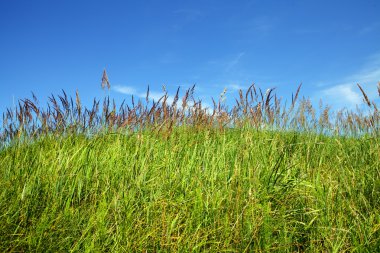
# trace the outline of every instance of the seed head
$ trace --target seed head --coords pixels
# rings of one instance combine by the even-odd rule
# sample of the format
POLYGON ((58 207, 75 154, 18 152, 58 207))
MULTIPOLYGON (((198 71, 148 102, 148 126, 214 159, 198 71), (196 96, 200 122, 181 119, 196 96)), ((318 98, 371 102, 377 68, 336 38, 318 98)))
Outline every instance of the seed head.
POLYGON ((106 69, 104 69, 103 72, 101 84, 101 86, 103 90, 107 87, 108 91, 110 88, 110 83, 108 79, 107 72, 106 74, 106 69))

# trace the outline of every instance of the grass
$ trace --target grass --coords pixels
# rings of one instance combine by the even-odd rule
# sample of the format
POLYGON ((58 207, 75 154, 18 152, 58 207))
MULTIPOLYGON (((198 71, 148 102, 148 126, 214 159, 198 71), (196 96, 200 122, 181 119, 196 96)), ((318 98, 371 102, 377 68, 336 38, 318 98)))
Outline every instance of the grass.
POLYGON ((237 101, 237 106, 228 111, 221 103, 215 103, 213 112, 206 112, 195 99, 187 111, 184 105, 191 96, 191 89, 185 94, 182 107, 166 106, 166 98, 160 103, 153 103, 150 107, 140 102, 125 110, 107 109, 110 103, 105 100, 102 113, 92 110, 81 109, 78 94, 76 107, 53 105, 50 114, 24 100, 12 119, 10 110, 2 131, 3 147, 0 151, 0 238, 0 250, 6 252, 160 252, 345 252, 380 252, 380 143, 377 137, 379 116, 374 103, 367 105, 373 109, 370 114, 346 112, 336 115, 334 123, 329 120, 330 115, 324 110, 317 117, 306 99, 295 106, 299 89, 290 107, 281 109, 271 94, 254 91, 262 100, 247 100, 254 87, 237 101))

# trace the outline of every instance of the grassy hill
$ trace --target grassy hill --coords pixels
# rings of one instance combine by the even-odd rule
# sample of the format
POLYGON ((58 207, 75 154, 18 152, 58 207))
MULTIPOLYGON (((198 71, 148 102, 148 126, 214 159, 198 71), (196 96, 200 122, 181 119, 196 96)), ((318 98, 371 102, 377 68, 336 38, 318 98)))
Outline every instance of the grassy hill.
POLYGON ((167 106, 165 100, 147 107, 140 103, 125 110, 107 109, 111 103, 105 100, 101 115, 93 110, 81 109, 78 95, 76 105, 66 98, 68 106, 53 104, 50 115, 26 99, 11 119, 10 113, 2 132, 4 146, 0 152, 0 250, 10 252, 54 252, 61 251, 112 252, 200 251, 217 252, 339 252, 343 251, 380 252, 380 142, 377 137, 379 117, 377 110, 373 109, 372 114, 360 114, 352 112, 337 114, 331 123, 325 109, 317 117, 307 100, 301 101, 297 107, 281 109, 269 92, 260 100, 259 92, 249 101, 250 90, 237 101, 237 106, 228 111, 216 103, 213 112, 206 112, 195 100, 188 111, 183 110, 191 90, 184 97, 182 107, 176 107, 174 102, 167 106), (234 128, 227 127, 232 121, 234 128))

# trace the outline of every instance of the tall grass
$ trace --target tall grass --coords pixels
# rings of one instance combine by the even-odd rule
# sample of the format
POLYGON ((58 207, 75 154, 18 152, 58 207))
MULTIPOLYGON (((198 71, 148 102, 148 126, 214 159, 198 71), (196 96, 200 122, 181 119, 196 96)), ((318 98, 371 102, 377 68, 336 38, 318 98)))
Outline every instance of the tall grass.
MULTIPOLYGON (((300 85, 288 106, 279 99, 274 93, 274 89, 269 89, 264 93, 252 84, 245 93, 240 89, 235 105, 230 108, 224 103, 221 96, 218 101, 213 100, 213 108, 206 108, 202 106, 202 101, 194 98, 194 86, 184 92, 184 96, 180 98, 178 88, 173 100, 169 104, 167 91, 157 102, 149 98, 149 86, 148 88, 145 101, 136 101, 133 95, 129 104, 124 100, 119 107, 108 95, 102 101, 95 99, 91 108, 85 108, 81 103, 81 99, 77 91, 75 99, 69 98, 63 90, 62 95, 50 96, 47 108, 41 108, 36 97, 20 100, 15 110, 7 109, 3 116, 3 125, 0 131, 0 141, 6 143, 22 137, 33 138, 48 134, 95 133, 102 131, 133 131, 147 129, 169 135, 174 127, 184 125, 202 129, 215 128, 222 130, 227 127, 264 129, 292 130, 328 134, 355 136, 365 134, 378 135, 380 124, 380 113, 375 103, 369 100, 363 89, 358 85, 363 94, 364 100, 368 108, 365 112, 358 107, 355 111, 343 109, 335 113, 321 103, 316 111, 309 99, 298 99, 301 86, 300 85)), ((109 87, 108 77, 104 76, 102 83, 102 88, 109 87)), ((378 89, 380 94, 380 83, 378 89)))
POLYGON ((380 252, 380 166, 379 113, 375 103, 371 102, 359 85, 369 112, 342 110, 334 114, 322 105, 316 111, 308 99, 299 99, 300 86, 288 106, 281 102, 271 89, 264 93, 253 85, 246 92, 240 91, 235 105, 229 109, 220 99, 213 102, 213 108, 202 108, 202 101, 194 99, 194 87, 185 91, 181 99, 178 90, 172 102, 168 103, 167 93, 158 101, 150 101, 148 89, 145 101, 131 101, 118 107, 108 96, 102 101, 94 100, 92 108, 83 108, 78 92, 73 100, 65 94, 50 98, 47 109, 39 107, 37 98, 20 100, 16 111, 8 110, 3 119, 4 124, 1 130, 0 172, 0 250, 14 252, 26 251, 49 252, 63 251, 110 252, 202 251, 215 252, 342 252, 380 252))

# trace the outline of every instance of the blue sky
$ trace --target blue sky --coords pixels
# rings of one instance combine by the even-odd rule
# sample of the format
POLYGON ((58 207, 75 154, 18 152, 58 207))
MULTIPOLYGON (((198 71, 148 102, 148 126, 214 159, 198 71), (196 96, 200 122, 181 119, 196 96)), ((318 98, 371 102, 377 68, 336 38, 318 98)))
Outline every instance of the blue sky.
POLYGON ((154 98, 162 93, 163 84, 172 95, 178 86, 186 88, 195 83, 197 96, 210 104, 210 97, 218 97, 225 87, 229 98, 235 97, 237 89, 248 87, 252 82, 264 90, 276 86, 278 95, 287 99, 299 84, 303 83, 302 95, 317 103, 321 99, 335 107, 351 107, 363 101, 355 84, 360 83, 372 99, 377 98, 376 86, 380 78, 380 0, 344 1, 305 0, 283 1, 221 1, 199 0, 189 1, 75 1, 5 0, 0 2, 0 89, 0 111, 12 105, 14 99, 30 97, 32 90, 43 102, 49 94, 58 94, 63 89, 72 96, 77 88, 84 102, 88 103, 95 97, 100 98, 104 95, 100 85, 102 71, 106 67, 111 85, 110 95, 118 100, 130 99, 130 95, 143 96, 149 84, 154 98))

